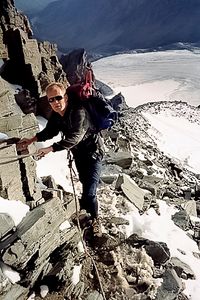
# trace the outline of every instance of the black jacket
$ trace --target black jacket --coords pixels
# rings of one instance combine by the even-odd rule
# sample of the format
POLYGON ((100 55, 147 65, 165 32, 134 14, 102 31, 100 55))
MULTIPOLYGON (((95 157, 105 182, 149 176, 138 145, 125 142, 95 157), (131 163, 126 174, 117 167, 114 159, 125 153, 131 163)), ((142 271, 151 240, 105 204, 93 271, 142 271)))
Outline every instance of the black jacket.
POLYGON ((62 133, 62 139, 52 145, 54 152, 66 149, 71 149, 73 153, 82 152, 90 154, 100 151, 103 154, 103 143, 99 134, 94 133, 95 129, 92 123, 89 115, 85 108, 79 104, 75 104, 69 101, 65 114, 62 116, 54 111, 47 123, 46 127, 40 132, 36 134, 38 142, 45 141, 54 137, 60 132, 62 133))

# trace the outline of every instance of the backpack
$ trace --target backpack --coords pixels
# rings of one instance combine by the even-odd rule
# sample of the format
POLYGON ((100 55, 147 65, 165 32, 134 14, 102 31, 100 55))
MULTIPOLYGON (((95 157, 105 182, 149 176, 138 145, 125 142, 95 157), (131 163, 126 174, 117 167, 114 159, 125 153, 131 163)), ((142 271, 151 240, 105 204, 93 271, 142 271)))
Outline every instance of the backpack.
POLYGON ((103 96, 99 91, 93 88, 91 88, 88 83, 84 84, 74 84, 67 88, 66 93, 73 99, 82 103, 80 104, 87 110, 94 125, 96 129, 96 132, 100 132, 100 131, 105 129, 109 129, 115 124, 118 119, 118 113, 111 105, 103 96))

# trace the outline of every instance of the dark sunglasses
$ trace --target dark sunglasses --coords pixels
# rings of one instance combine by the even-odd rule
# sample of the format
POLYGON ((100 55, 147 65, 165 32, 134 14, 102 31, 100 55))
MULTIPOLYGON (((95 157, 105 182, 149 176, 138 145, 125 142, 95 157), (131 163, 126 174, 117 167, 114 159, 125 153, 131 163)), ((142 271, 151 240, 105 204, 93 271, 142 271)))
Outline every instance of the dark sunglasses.
POLYGON ((51 103, 57 100, 57 101, 61 101, 64 97, 65 96, 57 95, 59 96, 52 97, 48 99, 48 102, 51 103))

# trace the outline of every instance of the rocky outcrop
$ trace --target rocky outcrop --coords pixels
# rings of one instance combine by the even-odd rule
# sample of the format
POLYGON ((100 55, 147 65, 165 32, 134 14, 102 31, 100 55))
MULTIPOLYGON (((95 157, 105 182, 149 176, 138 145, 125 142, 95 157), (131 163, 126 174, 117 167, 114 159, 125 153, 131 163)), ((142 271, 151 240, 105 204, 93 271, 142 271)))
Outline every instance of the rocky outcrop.
POLYGON ((34 203, 40 202, 41 198, 42 198, 41 193, 37 187, 36 178, 35 163, 31 157, 23 157, 23 152, 17 152, 15 144, 18 138, 25 136, 31 136, 37 132, 37 121, 34 114, 24 115, 16 103, 13 92, 8 83, 7 83, 0 77, 0 85, 1 89, 0 102, 2 106, 0 113, 0 132, 6 133, 8 137, 15 137, 15 139, 2 140, 0 143, 0 161, 1 165, 0 172, 0 176, 1 188, 0 195, 5 198, 12 199, 20 199, 24 202, 34 203), (22 158, 17 159, 17 155, 22 155, 22 158))
POLYGON ((48 42, 39 42, 35 39, 33 39, 32 31, 27 17, 15 9, 13 1, 1 1, 0 16, 0 58, 4 58, 4 64, 1 70, 1 77, 11 83, 19 85, 30 92, 28 99, 23 93, 18 95, 17 102, 25 113, 32 111, 37 114, 39 113, 45 117, 48 117, 50 113, 50 108, 44 96, 44 91, 47 84, 53 81, 59 81, 67 85, 68 85, 68 81, 56 54, 57 48, 55 44, 51 44, 48 42))
MULTIPOLYGON (((56 269, 63 269, 63 260, 59 267, 57 262, 51 262, 51 256, 57 255, 63 246, 68 247, 78 254, 77 247, 80 238, 76 227, 69 224, 68 220, 76 208, 69 195, 64 197, 62 191, 57 187, 51 185, 52 180, 43 179, 47 189, 41 189, 38 183, 36 172, 36 163, 33 158, 34 147, 30 147, 25 153, 17 150, 16 143, 20 137, 26 136, 33 136, 36 132, 38 128, 36 119, 33 113, 24 115, 15 102, 13 92, 8 84, 0 77, 1 92, 0 101, 3 108, 0 113, 0 132, 6 133, 8 137, 0 140, 0 191, 1 201, 13 200, 17 200, 29 205, 30 211, 17 227, 8 214, 0 214, 0 248, 1 256, 0 269, 11 268, 20 272, 20 284, 12 282, 2 272, 0 278, 0 299, 26 299, 31 287, 34 286, 39 277, 44 277, 51 271, 57 273, 56 269)), ((68 259, 68 254, 66 254, 66 259, 68 259)))
POLYGON ((70 84, 74 84, 78 82, 83 82, 85 78, 84 77, 85 69, 88 61, 87 54, 85 50, 86 49, 77 49, 75 50, 74 50, 68 54, 64 55, 61 55, 60 59, 60 63, 62 64, 63 69, 64 69, 70 84))
MULTIPOLYGON (((70 84, 82 83, 85 82, 85 71, 86 71, 89 60, 87 53, 84 49, 80 48, 72 51, 68 54, 62 55, 61 56, 59 60, 63 68, 63 69, 67 75, 68 80, 70 84)), ((95 78, 94 79, 94 84, 97 89, 105 96, 108 96, 113 94, 113 90, 108 86, 104 83, 101 82, 95 78)), ((113 97, 112 102, 114 108, 120 106, 122 110, 122 101, 124 105, 123 96, 121 95, 119 96, 113 97)))
POLYGON ((12 28, 20 28, 25 33, 27 37, 32 37, 32 32, 30 24, 28 18, 23 14, 17 11, 14 5, 14 1, 12 0, 2 0, 0 4, 0 57, 7 59, 9 58, 9 50, 5 41, 7 31, 12 28))

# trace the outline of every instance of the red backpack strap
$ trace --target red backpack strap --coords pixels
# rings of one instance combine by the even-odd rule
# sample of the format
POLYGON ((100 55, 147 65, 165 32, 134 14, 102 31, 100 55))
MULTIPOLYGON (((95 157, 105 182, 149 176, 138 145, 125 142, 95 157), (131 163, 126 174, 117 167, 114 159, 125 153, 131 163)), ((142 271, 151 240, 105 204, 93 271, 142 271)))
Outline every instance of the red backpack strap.
POLYGON ((81 96, 84 98, 90 98, 88 97, 92 95, 92 88, 89 83, 85 83, 87 84, 83 85, 82 89, 81 93, 82 92, 81 96))
POLYGON ((92 89, 88 83, 86 84, 74 84, 70 86, 66 89, 66 94, 71 97, 73 98, 77 98, 81 100, 83 100, 89 98, 92 94, 92 89))

